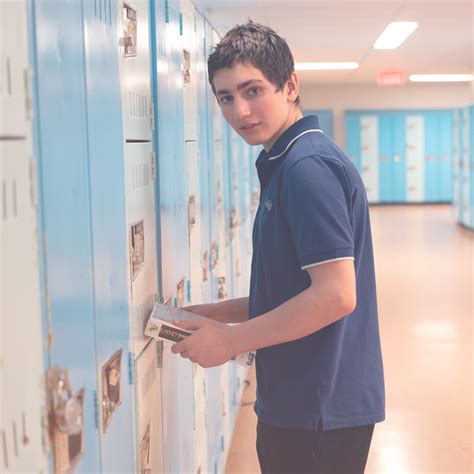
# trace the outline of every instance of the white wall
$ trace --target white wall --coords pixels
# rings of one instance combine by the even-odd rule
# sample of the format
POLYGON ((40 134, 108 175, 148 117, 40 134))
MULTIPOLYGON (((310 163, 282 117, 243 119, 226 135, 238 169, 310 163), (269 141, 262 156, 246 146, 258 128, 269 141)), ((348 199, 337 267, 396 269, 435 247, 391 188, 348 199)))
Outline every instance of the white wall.
POLYGON ((343 148, 345 147, 344 111, 348 109, 433 109, 462 107, 473 102, 474 96, 473 86, 469 83, 442 85, 416 85, 412 84, 402 87, 383 87, 368 85, 340 85, 306 84, 302 83, 300 87, 301 104, 303 109, 332 109, 334 113, 334 141, 343 148))

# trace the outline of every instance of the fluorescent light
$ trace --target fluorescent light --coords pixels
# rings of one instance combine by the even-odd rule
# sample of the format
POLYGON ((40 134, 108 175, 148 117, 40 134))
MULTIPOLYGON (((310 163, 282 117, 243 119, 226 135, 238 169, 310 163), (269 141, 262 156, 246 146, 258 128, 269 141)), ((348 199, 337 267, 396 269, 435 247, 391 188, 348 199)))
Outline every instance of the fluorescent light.
POLYGON ((473 81, 473 75, 469 74, 414 74, 409 76, 409 80, 413 82, 466 82, 473 81))
POLYGON ((391 22, 385 29, 373 45, 374 49, 396 49, 415 31, 418 26, 418 22, 391 22))
POLYGON ((295 70, 305 71, 326 70, 352 70, 360 68, 358 62, 311 62, 309 63, 295 63, 295 70))

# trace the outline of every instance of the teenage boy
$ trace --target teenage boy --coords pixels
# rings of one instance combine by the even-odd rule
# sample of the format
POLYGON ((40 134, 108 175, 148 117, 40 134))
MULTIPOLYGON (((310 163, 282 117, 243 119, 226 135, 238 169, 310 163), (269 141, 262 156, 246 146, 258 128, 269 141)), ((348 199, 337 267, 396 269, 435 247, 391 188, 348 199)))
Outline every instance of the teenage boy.
POLYGON ((215 321, 178 323, 182 327, 196 332, 173 346, 172 351, 205 367, 220 365, 237 353, 257 349, 257 452, 263 473, 291 473, 318 472, 363 473, 375 423, 384 420, 384 382, 378 324, 373 256, 367 199, 363 183, 351 161, 322 131, 315 116, 303 117, 299 104, 299 86, 292 55, 286 42, 269 28, 250 22, 234 28, 226 34, 208 59, 209 81, 226 120, 247 143, 264 147, 256 162, 261 188, 260 202, 253 229, 253 254, 249 297, 187 308, 215 321), (242 324, 229 327, 218 322, 242 324))

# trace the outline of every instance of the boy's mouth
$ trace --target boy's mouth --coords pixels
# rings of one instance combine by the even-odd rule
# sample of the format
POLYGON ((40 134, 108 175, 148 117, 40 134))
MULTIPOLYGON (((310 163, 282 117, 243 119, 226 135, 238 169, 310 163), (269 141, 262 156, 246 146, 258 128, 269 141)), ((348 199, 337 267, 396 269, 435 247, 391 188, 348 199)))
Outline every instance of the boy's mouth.
POLYGON ((251 123, 253 124, 249 124, 241 125, 239 128, 242 130, 249 130, 254 128, 259 125, 261 125, 258 123, 251 123))

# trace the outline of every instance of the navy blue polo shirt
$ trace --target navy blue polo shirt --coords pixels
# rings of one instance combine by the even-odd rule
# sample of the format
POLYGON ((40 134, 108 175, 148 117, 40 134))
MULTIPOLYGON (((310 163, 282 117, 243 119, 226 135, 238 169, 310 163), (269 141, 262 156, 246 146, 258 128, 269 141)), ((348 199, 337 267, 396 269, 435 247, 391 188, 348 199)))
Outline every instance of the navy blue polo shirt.
POLYGON ((251 318, 264 314, 300 293, 311 285, 307 267, 342 259, 354 260, 357 294, 357 306, 351 314, 304 338, 258 350, 256 359, 257 389, 256 414, 265 424, 296 429, 314 429, 320 425, 325 430, 381 422, 384 418, 384 382, 378 322, 373 254, 368 206, 364 185, 352 162, 320 129, 317 116, 308 116, 296 122, 281 135, 269 152, 261 151, 256 163, 261 189, 260 202, 253 228, 253 252, 249 309, 251 318))

